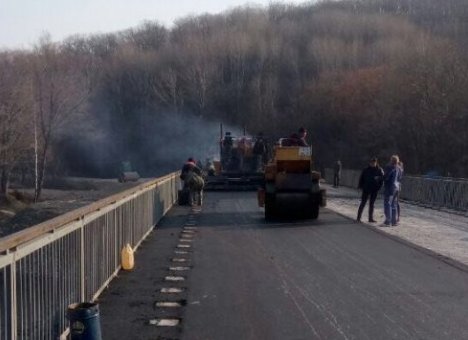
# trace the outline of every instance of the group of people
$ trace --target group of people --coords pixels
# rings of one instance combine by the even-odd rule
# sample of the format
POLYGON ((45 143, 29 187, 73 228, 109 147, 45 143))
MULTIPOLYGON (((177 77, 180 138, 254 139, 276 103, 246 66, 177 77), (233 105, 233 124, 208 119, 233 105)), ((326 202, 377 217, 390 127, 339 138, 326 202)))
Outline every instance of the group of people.
POLYGON ((261 131, 255 138, 245 136, 236 138, 232 136, 230 132, 226 132, 224 137, 221 141, 221 160, 222 168, 226 171, 235 172, 250 171, 257 172, 261 171, 268 160, 268 144, 261 131))
MULTIPOLYGON (((358 185, 358 189, 362 190, 361 202, 358 209, 356 221, 360 222, 362 217, 363 211, 369 200, 368 216, 368 220, 371 224, 377 222, 374 218, 374 205, 379 191, 383 186, 384 192, 384 208, 385 220, 382 226, 398 226, 400 218, 400 212, 399 197, 401 189, 401 182, 404 170, 402 163, 397 155, 392 155, 389 164, 382 169, 379 165, 376 157, 371 158, 367 167, 361 171, 358 185)), ((197 164, 193 158, 189 158, 182 168, 180 177, 184 183, 183 191, 188 195, 188 205, 202 205, 204 181, 202 174, 202 168, 197 164)), ((307 134, 307 130, 301 128, 298 133, 289 137, 293 144, 306 146, 305 138, 307 134)), ((334 168, 334 186, 338 188, 341 175, 341 171, 342 165, 340 161, 336 161, 334 168)), ((258 163, 261 164, 261 157, 265 150, 258 147, 258 163)))
POLYGON ((401 189, 401 180, 403 176, 403 164, 397 155, 391 156, 389 164, 383 169, 379 166, 378 161, 375 157, 371 159, 368 166, 361 173, 359 181, 358 188, 362 190, 361 202, 358 209, 357 220, 360 223, 364 207, 369 199, 368 221, 372 223, 377 222, 374 218, 374 204, 378 193, 383 185, 384 191, 384 209, 385 219, 383 226, 387 227, 392 226, 396 226, 399 224, 400 216, 399 196, 401 189))
MULTIPOLYGON (((194 158, 189 157, 182 167, 180 177, 183 182, 183 187, 181 197, 185 197, 188 199, 183 199, 183 204, 196 205, 202 206, 204 181, 203 176, 203 166, 200 162, 196 162, 194 158)), ((255 142, 252 148, 252 152, 255 171, 261 171, 268 160, 268 145, 267 141, 264 137, 261 131, 255 139, 255 142)), ((228 169, 232 162, 234 146, 234 139, 230 132, 226 132, 224 137, 221 141, 222 168, 228 169)), ((300 128, 297 133, 293 133, 290 137, 284 138, 286 146, 309 146, 306 140, 307 132, 306 128, 300 128)), ((207 161, 207 164, 204 169, 206 174, 210 175, 214 175, 215 171, 213 164, 207 161)), ((238 142, 237 149, 242 149, 238 142)))

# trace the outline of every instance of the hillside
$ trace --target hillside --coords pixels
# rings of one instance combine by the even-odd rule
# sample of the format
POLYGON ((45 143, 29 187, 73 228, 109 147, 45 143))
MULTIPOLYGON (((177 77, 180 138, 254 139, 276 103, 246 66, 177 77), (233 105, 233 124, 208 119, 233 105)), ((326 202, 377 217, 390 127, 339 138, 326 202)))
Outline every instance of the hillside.
POLYGON ((347 168, 362 167, 370 156, 377 155, 384 163, 393 152, 401 156, 409 173, 436 172, 441 175, 467 177, 468 97, 464 94, 468 84, 467 31, 468 4, 460 0, 351 0, 307 3, 300 6, 273 4, 266 8, 245 6, 220 14, 181 18, 171 30, 151 21, 127 31, 104 35, 74 36, 56 44, 44 37, 33 51, 5 51, 0 54, 0 101, 4 118, 0 131, 2 179, 13 172, 32 172, 34 160, 34 124, 37 132, 39 173, 46 172, 95 177, 113 177, 120 162, 128 159, 144 177, 176 168, 188 156, 202 158, 216 154, 220 122, 238 133, 245 127, 252 134, 262 131, 271 139, 290 134, 300 126, 308 127, 318 166, 328 166, 339 158, 347 168))

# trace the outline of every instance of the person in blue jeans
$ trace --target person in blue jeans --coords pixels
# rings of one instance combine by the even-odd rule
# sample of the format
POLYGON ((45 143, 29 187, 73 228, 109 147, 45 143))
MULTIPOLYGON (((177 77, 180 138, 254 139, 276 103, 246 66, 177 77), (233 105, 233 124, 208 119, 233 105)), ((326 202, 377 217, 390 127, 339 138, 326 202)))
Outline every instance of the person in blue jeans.
POLYGON ((401 184, 404 171, 404 165, 402 161, 400 160, 398 164, 399 170, 400 170, 399 173, 398 184, 399 182, 398 193, 396 198, 397 212, 397 224, 399 223, 400 219, 400 202, 401 188, 401 184))
POLYGON ((396 155, 392 155, 389 164, 385 167, 384 172, 384 209, 385 217, 384 226, 394 226, 398 225, 397 218, 398 220, 397 202, 400 184, 399 181, 401 177, 401 170, 398 165, 399 161, 399 157, 396 155))

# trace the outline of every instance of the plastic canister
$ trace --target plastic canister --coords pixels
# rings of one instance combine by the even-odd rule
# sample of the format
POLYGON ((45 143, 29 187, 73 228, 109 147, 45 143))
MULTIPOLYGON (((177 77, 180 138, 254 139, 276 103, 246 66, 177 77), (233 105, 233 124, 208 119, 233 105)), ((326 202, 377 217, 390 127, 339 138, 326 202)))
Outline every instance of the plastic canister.
POLYGON ((132 270, 134 267, 134 254, 133 250, 130 245, 131 244, 126 244, 121 253, 121 261, 122 269, 127 270, 132 270))
POLYGON ((70 334, 72 340, 102 340, 99 313, 99 307, 97 303, 87 302, 83 303, 75 303, 68 306, 67 312, 67 316, 70 322, 70 334))

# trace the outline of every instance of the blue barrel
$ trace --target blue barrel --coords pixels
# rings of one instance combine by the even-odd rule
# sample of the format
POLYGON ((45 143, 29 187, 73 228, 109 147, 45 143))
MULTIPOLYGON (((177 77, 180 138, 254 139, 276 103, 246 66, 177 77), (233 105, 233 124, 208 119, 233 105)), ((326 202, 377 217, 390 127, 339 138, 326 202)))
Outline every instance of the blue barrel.
POLYGON ((100 323, 99 312, 99 307, 97 303, 85 302, 87 303, 76 303, 68 306, 67 315, 70 322, 70 334, 72 340, 102 340, 100 323))

